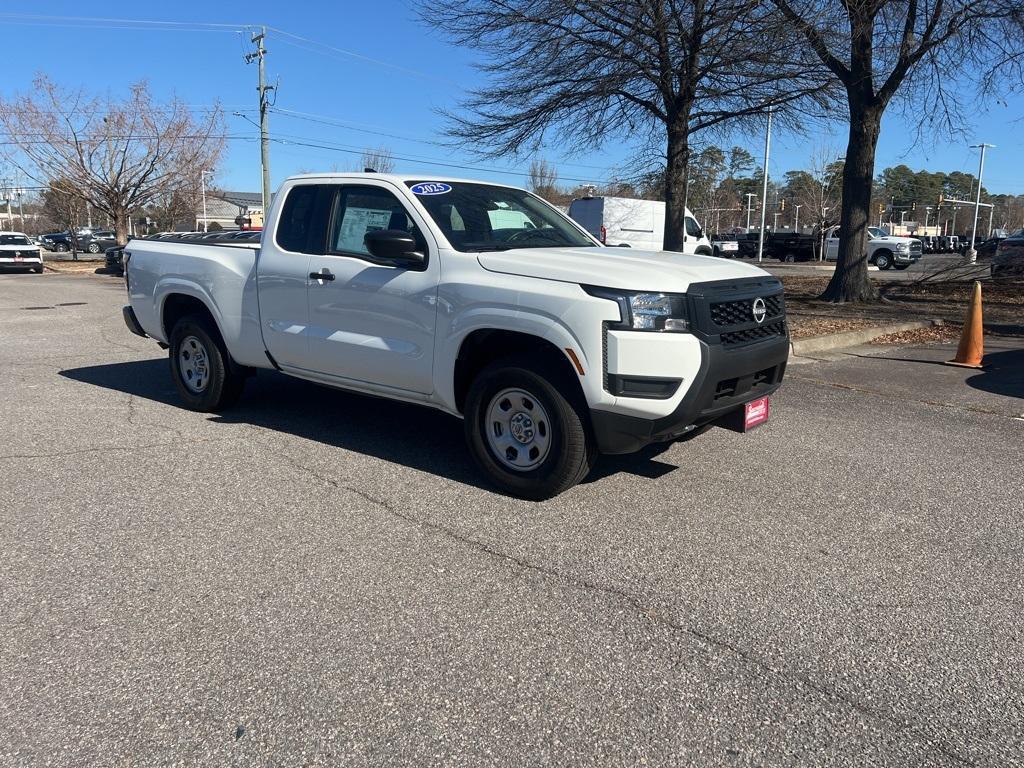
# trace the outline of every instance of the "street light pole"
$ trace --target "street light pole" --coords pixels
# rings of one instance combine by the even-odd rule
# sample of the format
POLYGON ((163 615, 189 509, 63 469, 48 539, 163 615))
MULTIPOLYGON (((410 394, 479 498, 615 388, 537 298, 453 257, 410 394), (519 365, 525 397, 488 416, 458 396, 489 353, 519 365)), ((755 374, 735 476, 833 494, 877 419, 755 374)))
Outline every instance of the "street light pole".
POLYGON ((746 228, 748 232, 750 227, 751 207, 751 198, 755 198, 758 196, 753 193, 746 193, 747 203, 747 209, 746 228))
POLYGON ((765 230, 766 207, 770 148, 771 127, 772 121, 772 111, 770 107, 768 111, 765 145, 763 176, 761 203, 761 215, 757 259, 759 263, 762 262, 765 230))
POLYGON ((802 206, 802 204, 796 204, 795 207, 794 230, 795 233, 799 233, 799 210, 802 206))
POLYGON ((985 153, 987 147, 995 148, 994 144, 981 143, 978 145, 972 145, 972 148, 980 148, 980 154, 978 182, 974 212, 974 218, 970 243, 968 250, 968 256, 971 263, 975 263, 977 259, 977 253, 974 248, 976 236, 976 231, 978 222, 985 153))

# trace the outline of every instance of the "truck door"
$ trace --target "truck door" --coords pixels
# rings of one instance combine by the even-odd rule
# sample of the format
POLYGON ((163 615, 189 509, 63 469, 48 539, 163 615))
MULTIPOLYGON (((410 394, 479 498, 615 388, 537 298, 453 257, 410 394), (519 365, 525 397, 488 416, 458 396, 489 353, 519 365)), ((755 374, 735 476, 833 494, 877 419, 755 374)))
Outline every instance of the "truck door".
POLYGON ((331 376, 420 393, 433 392, 433 362, 437 293, 440 271, 437 246, 423 220, 383 182, 335 186, 325 252, 310 258, 308 300, 311 369, 331 376), (417 267, 383 262, 368 253, 363 238, 367 232, 388 229, 404 230, 422 241, 427 256, 426 263, 417 267))
POLYGON ((261 329, 264 346, 281 367, 307 368, 309 359, 307 289, 310 259, 313 252, 322 249, 322 236, 326 226, 326 215, 321 212, 318 217, 324 222, 317 226, 318 210, 326 210, 324 199, 330 195, 330 187, 314 184, 299 184, 277 193, 286 195, 275 229, 265 234, 261 246, 257 274, 261 329))
POLYGON ((838 227, 829 231, 825 240, 826 254, 826 260, 838 260, 839 233, 840 234, 838 227))

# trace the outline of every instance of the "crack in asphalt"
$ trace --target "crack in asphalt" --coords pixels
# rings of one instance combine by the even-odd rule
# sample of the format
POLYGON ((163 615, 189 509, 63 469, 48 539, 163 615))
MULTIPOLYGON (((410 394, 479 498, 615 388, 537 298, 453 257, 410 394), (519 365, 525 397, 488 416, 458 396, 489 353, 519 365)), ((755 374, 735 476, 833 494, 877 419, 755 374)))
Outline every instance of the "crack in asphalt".
MULTIPOLYGON (((42 459, 60 458, 89 453, 127 451, 138 451, 171 447, 181 447, 181 441, 166 442, 143 445, 124 445, 102 446, 39 454, 18 454, 0 455, 0 461, 7 460, 42 459)), ((189 441, 191 445, 200 444, 210 444, 231 442, 236 438, 230 437, 228 438, 206 439, 198 439, 189 441)))
POLYGON ((899 395, 895 395, 890 392, 852 385, 845 384, 812 377, 803 376, 793 373, 788 373, 787 377, 818 385, 875 396, 881 396, 891 400, 896 400, 902 402, 910 402, 968 412, 1007 418, 1014 418, 1002 412, 977 406, 973 406, 939 401, 920 399, 899 395))
POLYGON ((873 710, 845 693, 816 682, 806 675, 775 667, 765 660, 738 646, 699 629, 672 621, 646 605, 638 598, 626 591, 567 574, 550 567, 534 563, 494 548, 486 543, 439 524, 418 518, 401 511, 388 501, 359 488, 352 487, 299 462, 285 453, 274 452, 295 468, 338 490, 348 491, 378 507, 408 524, 429 530, 445 538, 516 567, 552 578, 574 588, 607 596, 633 607, 640 615, 677 633, 686 634, 715 649, 725 651, 771 675, 803 684, 823 697, 843 704, 865 717, 873 719, 881 724, 918 737, 951 760, 961 765, 974 765, 973 761, 947 747, 915 724, 890 714, 873 710))

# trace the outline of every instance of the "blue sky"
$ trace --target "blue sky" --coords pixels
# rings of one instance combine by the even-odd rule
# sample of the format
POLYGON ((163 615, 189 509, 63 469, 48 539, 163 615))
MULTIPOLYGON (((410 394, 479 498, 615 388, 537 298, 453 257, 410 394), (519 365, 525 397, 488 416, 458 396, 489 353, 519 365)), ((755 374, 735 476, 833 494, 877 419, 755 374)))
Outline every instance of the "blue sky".
MULTIPOLYGON (((252 47, 240 25, 265 24, 293 36, 269 30, 267 68, 270 80, 280 84, 270 133, 291 143, 271 145, 272 185, 301 170, 355 169, 361 147, 387 146, 398 159, 395 170, 428 175, 457 175, 522 184, 529 160, 481 161, 460 150, 438 145, 445 126, 435 109, 455 106, 465 89, 481 82, 472 65, 475 53, 453 47, 417 21, 405 0, 314 2, 185 2, 149 5, 111 0, 95 3, 36 0, 32 4, 0 10, 5 70, 0 90, 5 96, 28 88, 35 73, 43 72, 65 86, 122 95, 133 81, 148 79, 159 101, 174 94, 197 108, 219 100, 226 109, 229 135, 256 137, 254 125, 230 113, 243 109, 252 118, 256 101, 256 65, 245 65, 241 56, 252 47), (68 18, 47 21, 9 16, 18 13, 60 17, 101 17, 112 21, 86 23, 68 18), (113 19, 146 19, 182 25, 139 29, 113 19), (464 170, 428 164, 426 160, 477 167, 464 170), (195 23, 229 25, 223 28, 195 31, 195 23), (335 149, 301 146, 301 142, 333 145, 335 149)), ((915 143, 913 121, 894 112, 885 121, 875 170, 903 162, 915 169, 977 172, 977 152, 967 146, 982 140, 998 146, 988 154, 984 186, 993 193, 1024 194, 1024 97, 1018 95, 983 115, 974 116, 966 138, 915 143)), ((558 167, 563 183, 600 182, 629 158, 630 148, 617 141, 588 156, 565 157, 556 146, 542 153, 558 167)), ((775 179, 788 170, 805 167, 811 149, 829 147, 842 154, 846 126, 837 124, 830 132, 810 137, 775 133, 769 169, 775 179)), ((259 190, 259 144, 249 139, 232 140, 216 184, 225 189, 259 190)), ((752 137, 735 140, 761 158, 764 139, 752 137)))

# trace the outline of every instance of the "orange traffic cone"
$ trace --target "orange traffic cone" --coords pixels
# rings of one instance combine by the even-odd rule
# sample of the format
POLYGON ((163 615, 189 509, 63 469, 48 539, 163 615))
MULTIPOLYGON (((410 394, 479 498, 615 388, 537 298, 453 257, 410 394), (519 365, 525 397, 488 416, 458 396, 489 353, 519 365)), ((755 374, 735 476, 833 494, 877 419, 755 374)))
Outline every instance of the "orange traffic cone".
POLYGON ((956 355, 948 364, 972 368, 982 368, 983 354, 983 332, 981 282, 975 281, 965 324, 963 328, 956 355))

